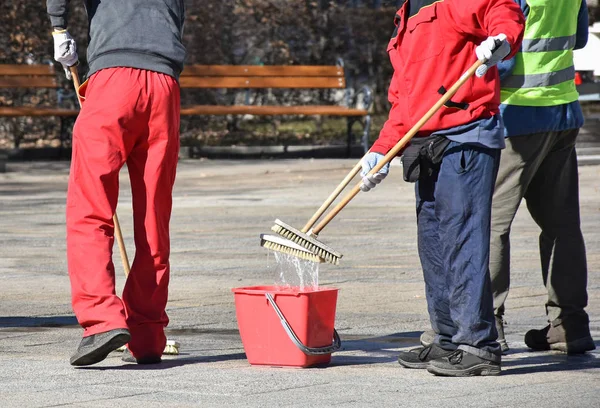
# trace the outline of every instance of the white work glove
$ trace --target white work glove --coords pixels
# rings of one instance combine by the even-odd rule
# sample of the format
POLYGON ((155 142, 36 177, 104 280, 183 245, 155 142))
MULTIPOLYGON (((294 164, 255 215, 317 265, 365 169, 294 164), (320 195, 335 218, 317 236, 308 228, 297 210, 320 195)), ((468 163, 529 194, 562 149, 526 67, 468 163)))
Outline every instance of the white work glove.
POLYGON ((389 162, 377 173, 371 176, 367 176, 370 170, 374 168, 379 162, 383 160, 384 157, 385 156, 379 153, 371 152, 365 156, 361 162, 362 171, 361 173, 362 179, 362 183, 360 189, 364 192, 369 191, 382 181, 387 175, 389 171, 390 164, 389 162))
POLYGON ((76 65, 78 61, 77 47, 75 41, 66 30, 56 30, 52 32, 54 43, 54 58, 57 62, 61 63, 65 71, 67 79, 71 80, 72 76, 69 67, 76 65))
POLYGON ((477 68, 475 75, 478 77, 484 76, 488 69, 504 59, 511 51, 509 42, 508 44, 505 34, 500 34, 498 35, 489 37, 477 47, 475 50, 478 60, 482 61, 485 63, 477 68))

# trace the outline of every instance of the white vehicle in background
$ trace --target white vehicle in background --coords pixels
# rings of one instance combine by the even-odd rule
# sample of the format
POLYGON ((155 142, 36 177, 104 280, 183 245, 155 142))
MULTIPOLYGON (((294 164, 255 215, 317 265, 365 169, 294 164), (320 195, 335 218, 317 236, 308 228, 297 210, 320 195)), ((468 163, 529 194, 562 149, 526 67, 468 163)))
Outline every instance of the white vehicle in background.
POLYGON ((589 37, 586 46, 582 49, 574 51, 574 64, 576 72, 575 82, 580 95, 579 101, 600 101, 600 22, 596 22, 593 26, 589 27, 589 37))

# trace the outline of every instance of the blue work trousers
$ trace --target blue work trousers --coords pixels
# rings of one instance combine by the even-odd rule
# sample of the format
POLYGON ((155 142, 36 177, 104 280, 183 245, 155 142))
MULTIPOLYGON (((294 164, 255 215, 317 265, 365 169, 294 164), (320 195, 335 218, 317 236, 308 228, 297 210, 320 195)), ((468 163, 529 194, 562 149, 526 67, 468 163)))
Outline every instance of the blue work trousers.
POLYGON ((489 268, 491 202, 500 156, 500 150, 455 142, 451 142, 445 150, 441 164, 428 176, 422 175, 415 188, 416 194, 419 254, 424 274, 428 307, 432 327, 437 334, 435 342, 446 350, 461 349, 490 361, 500 361, 500 348, 497 342, 489 268))

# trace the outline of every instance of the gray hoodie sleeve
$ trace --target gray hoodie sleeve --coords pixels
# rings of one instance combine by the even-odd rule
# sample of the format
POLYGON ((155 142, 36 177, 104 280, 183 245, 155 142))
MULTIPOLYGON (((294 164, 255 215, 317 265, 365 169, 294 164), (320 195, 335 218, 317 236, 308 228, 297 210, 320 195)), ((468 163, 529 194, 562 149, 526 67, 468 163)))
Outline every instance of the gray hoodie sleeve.
POLYGON ((68 7, 71 0, 46 0, 47 8, 47 13, 49 16, 52 27, 61 27, 66 28, 68 21, 68 7))

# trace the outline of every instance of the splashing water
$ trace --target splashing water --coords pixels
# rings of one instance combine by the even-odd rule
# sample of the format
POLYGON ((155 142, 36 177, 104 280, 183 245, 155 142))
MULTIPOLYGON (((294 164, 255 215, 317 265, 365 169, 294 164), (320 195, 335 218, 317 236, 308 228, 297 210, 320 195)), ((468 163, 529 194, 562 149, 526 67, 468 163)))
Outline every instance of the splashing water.
POLYGON ((273 251, 275 261, 275 265, 274 269, 278 276, 275 284, 282 289, 298 289, 302 291, 307 290, 318 290, 318 281, 319 263, 301 259, 289 254, 273 251))

